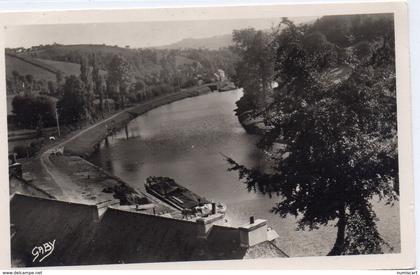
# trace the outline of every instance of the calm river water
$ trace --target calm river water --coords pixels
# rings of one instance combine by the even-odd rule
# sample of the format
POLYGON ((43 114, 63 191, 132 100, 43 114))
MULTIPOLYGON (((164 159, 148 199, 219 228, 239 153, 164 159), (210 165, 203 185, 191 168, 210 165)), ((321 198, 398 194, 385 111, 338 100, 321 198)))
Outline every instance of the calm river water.
MULTIPOLYGON (((228 214, 233 225, 245 224, 250 216, 267 219, 270 226, 274 228, 280 236, 279 241, 283 250, 291 256, 326 255, 334 242, 336 230, 331 224, 314 231, 296 231, 296 219, 293 217, 281 218, 269 212, 271 208, 279 198, 268 198, 258 193, 248 192, 244 185, 238 179, 237 173, 227 171, 228 165, 222 154, 226 155, 245 165, 256 167, 263 164, 261 152, 256 148, 257 136, 247 134, 239 123, 234 113, 235 103, 242 95, 242 91, 236 90, 222 93, 214 93, 186 99, 156 108, 130 122, 126 128, 107 138, 89 160, 134 186, 144 191, 144 180, 149 176, 168 176, 194 192, 212 200, 225 202, 228 207, 228 214)), ((383 222, 386 226, 385 239, 390 240, 391 244, 399 246, 399 226, 392 228, 391 220, 398 218, 398 207, 390 208, 379 204, 379 212, 387 213, 383 222)))

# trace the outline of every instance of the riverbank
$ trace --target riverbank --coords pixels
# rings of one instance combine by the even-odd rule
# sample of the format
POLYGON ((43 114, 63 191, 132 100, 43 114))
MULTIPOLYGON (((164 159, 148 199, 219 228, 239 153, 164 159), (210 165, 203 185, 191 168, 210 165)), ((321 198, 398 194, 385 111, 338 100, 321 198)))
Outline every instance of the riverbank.
POLYGON ((187 98, 201 95, 212 92, 208 86, 199 86, 201 87, 196 87, 185 89, 178 93, 162 96, 137 105, 117 114, 110 119, 100 122, 66 144, 64 148, 64 155, 79 156, 86 158, 92 154, 96 149, 99 143, 109 135, 125 126, 130 121, 140 115, 160 106, 164 105, 187 98))
POLYGON ((264 120, 263 114, 264 109, 252 109, 248 100, 245 96, 243 96, 235 103, 237 107, 235 110, 236 116, 239 122, 248 134, 258 135, 262 135, 268 131, 269 127, 265 125, 264 120))
POLYGON ((150 206, 137 208, 138 212, 149 214, 155 214, 160 215, 174 213, 173 209, 165 205, 130 186, 125 182, 119 178, 103 170, 102 168, 95 165, 78 156, 60 156, 50 155, 50 158, 54 164, 55 173, 61 173, 60 177, 63 181, 67 177, 67 187, 71 187, 73 197, 67 198, 67 201, 97 206, 100 214, 109 206, 136 210, 135 205, 144 206, 150 206))
MULTIPOLYGON (((178 93, 162 96, 145 102, 129 108, 119 113, 90 127, 66 142, 63 151, 64 155, 57 157, 51 154, 44 160, 51 165, 52 162, 55 170, 51 174, 57 173, 56 177, 58 181, 68 178, 66 185, 67 189, 72 184, 71 191, 73 193, 69 199, 75 202, 75 196, 79 196, 78 202, 100 204, 105 206, 110 204, 127 205, 148 204, 152 203, 155 205, 153 213, 160 214, 171 214, 173 217, 178 215, 177 211, 166 205, 161 202, 157 201, 152 197, 133 188, 123 181, 115 176, 110 174, 86 160, 96 149, 101 141, 116 131, 122 128, 130 121, 136 117, 160 106, 191 97, 202 95, 212 91, 206 86, 185 89, 178 93)), ((153 209, 148 209, 141 212, 151 212, 153 209)))
MULTIPOLYGON (((159 214, 172 213, 176 215, 172 209, 130 186, 122 180, 108 173, 101 168, 85 160, 89 155, 93 153, 100 142, 115 131, 122 128, 132 119, 157 107, 190 97, 198 96, 212 91, 206 86, 185 89, 178 93, 162 96, 131 107, 87 128, 83 129, 43 151, 40 156, 24 162, 23 167, 24 171, 30 171, 34 178, 34 183, 40 183, 39 187, 46 190, 51 195, 60 200, 81 203, 103 207, 114 205, 155 204, 155 213, 159 214), (62 149, 64 154, 55 154, 62 149)), ((152 208, 141 212, 151 212, 152 208)))
POLYGON ((264 123, 264 119, 262 115, 254 116, 253 117, 254 111, 250 110, 239 114, 237 114, 238 120, 243 127, 246 131, 247 133, 256 135, 260 135, 264 134, 267 130, 268 129, 266 125, 264 123))

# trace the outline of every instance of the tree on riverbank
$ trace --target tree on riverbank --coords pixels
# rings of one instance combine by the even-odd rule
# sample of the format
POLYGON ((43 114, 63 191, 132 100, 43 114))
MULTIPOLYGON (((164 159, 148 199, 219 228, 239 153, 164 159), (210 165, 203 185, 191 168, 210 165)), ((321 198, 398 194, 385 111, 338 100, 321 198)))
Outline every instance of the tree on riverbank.
POLYGON ((86 91, 82 81, 77 77, 72 75, 66 79, 63 88, 63 95, 61 99, 57 103, 57 107, 59 114, 60 122, 64 124, 75 124, 80 122, 84 120, 86 115, 86 98, 84 95, 86 91))
POLYGON ((354 69, 349 75, 337 81, 325 75, 331 75, 340 61, 338 52, 342 49, 331 44, 319 30, 306 26, 296 26, 288 20, 282 20, 287 26, 276 38, 278 43, 275 72, 281 88, 275 90, 274 101, 265 113, 265 121, 271 128, 261 139, 259 146, 270 154, 273 165, 266 171, 251 169, 237 163, 229 157, 230 170, 237 171, 250 190, 279 195, 281 199, 271 210, 283 217, 290 214, 299 217, 298 229, 315 229, 332 221, 336 221, 337 231, 336 242, 328 255, 359 254, 372 254, 381 253, 385 242, 380 235, 375 224, 376 218, 371 202, 373 198, 380 198, 391 204, 398 199, 398 166, 394 42, 392 17, 348 17, 331 25, 322 24, 322 18, 315 26, 340 28, 345 39, 349 36, 358 37, 357 30, 376 28, 375 32, 363 38, 370 48, 362 58, 349 65, 354 69), (346 23, 346 28, 339 27, 342 22, 346 23), (324 50, 312 51, 315 46, 324 50), (329 62, 321 62, 327 59, 335 59, 329 62), (307 48, 308 42, 315 44, 307 48))
POLYGON ((131 82, 131 75, 130 64, 120 55, 115 55, 112 59, 109 66, 108 70, 109 76, 108 76, 111 86, 113 89, 112 93, 119 104, 120 108, 123 108, 125 104, 127 93, 128 95, 128 89, 131 82))
POLYGON ((260 108, 264 106, 268 90, 273 80, 274 72, 274 50, 273 39, 274 35, 263 31, 250 28, 251 29, 235 30, 233 33, 233 40, 235 44, 233 51, 242 58, 236 63, 236 81, 239 87, 244 88, 244 96, 241 100, 243 105, 248 105, 244 108, 260 108))

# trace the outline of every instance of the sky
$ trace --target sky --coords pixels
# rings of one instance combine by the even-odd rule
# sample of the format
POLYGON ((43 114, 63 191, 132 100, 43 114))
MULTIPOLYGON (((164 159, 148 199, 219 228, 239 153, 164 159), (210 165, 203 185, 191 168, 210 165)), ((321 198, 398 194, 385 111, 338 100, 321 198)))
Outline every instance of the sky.
MULTIPOLYGON (((60 44, 96 44, 117 45, 122 47, 127 46, 134 48, 162 46, 171 44, 186 38, 203 38, 232 33, 233 29, 240 29, 250 27, 257 29, 268 29, 276 25, 280 22, 281 18, 264 18, 261 19, 208 20, 194 21, 143 22, 119 23, 84 24, 54 25, 40 25, 10 26, 6 28, 5 46, 10 48, 21 47, 27 48, 33 46, 57 43, 60 44)), ((300 23, 314 20, 314 17, 303 17, 299 18, 290 18, 296 23, 300 23)))

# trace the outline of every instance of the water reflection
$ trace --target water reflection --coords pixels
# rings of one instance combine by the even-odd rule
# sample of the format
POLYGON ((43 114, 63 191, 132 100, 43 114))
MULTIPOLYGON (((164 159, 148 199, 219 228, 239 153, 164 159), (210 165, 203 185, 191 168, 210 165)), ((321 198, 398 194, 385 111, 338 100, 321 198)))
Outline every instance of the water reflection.
POLYGON ((260 166, 261 152, 254 147, 258 137, 247 134, 239 123, 234 113, 235 103, 241 96, 242 91, 236 90, 230 92, 209 94, 176 102, 157 108, 130 122, 125 128, 104 140, 96 153, 91 157, 91 161, 103 167, 133 185, 143 190, 144 180, 149 176, 170 176, 191 190, 208 198, 232 202, 254 199, 262 195, 249 193, 239 181, 236 174, 226 170, 228 166, 222 154, 230 156, 240 162, 250 166, 260 166))

